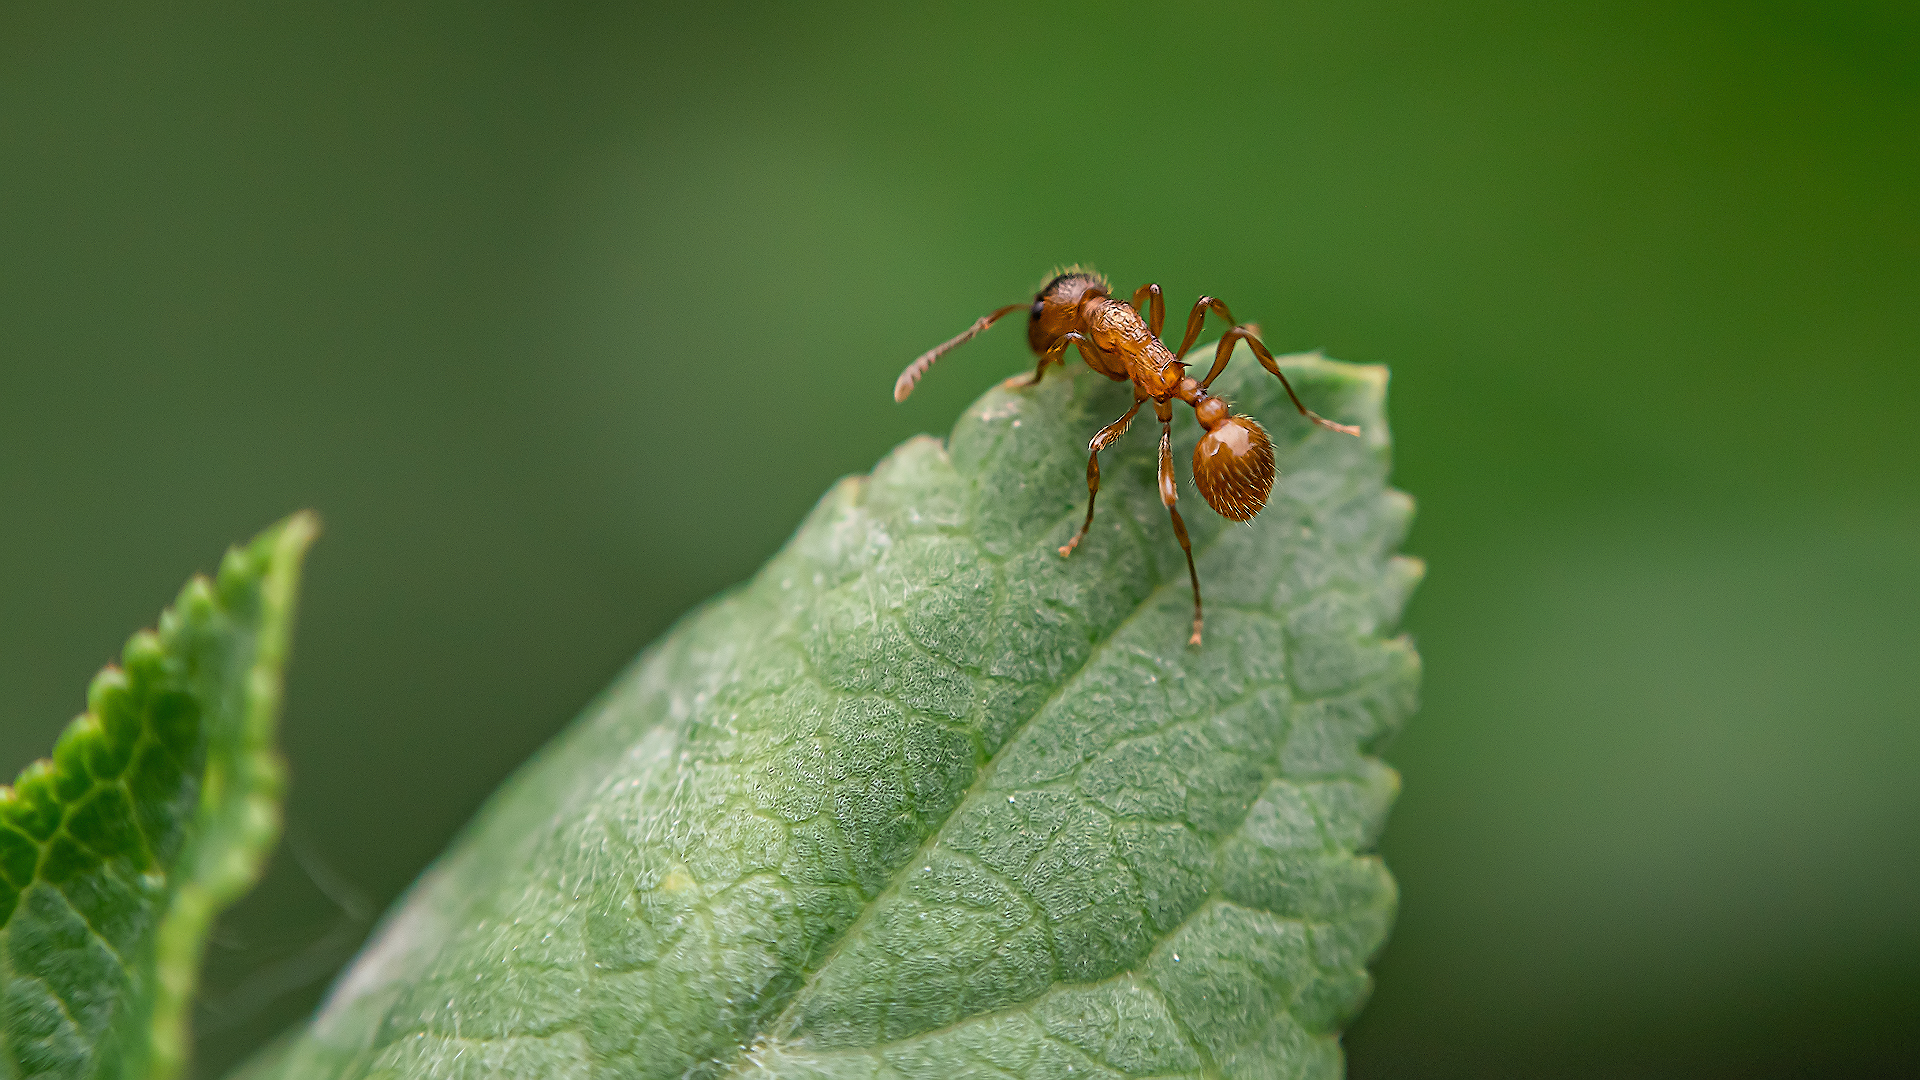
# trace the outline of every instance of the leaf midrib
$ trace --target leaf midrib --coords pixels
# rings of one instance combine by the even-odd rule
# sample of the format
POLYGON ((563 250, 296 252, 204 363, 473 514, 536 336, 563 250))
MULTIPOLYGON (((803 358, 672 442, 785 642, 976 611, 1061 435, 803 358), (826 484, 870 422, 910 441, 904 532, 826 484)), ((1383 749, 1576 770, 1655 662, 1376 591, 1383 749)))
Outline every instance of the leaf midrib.
MULTIPOLYGON (((817 984, 819 977, 869 921, 883 900, 895 894, 913 866, 923 861, 938 843, 947 822, 986 789, 1004 755, 1035 720, 1044 715, 1133 622, 1160 602, 1164 589, 1187 583, 1176 575, 1167 575, 1090 648, 1080 664, 1064 678, 1041 704, 1009 730, 999 748, 983 764, 973 784, 929 832, 920 847, 891 874, 885 887, 874 895, 815 964, 806 970, 805 979, 773 1019, 746 1032, 747 1041, 726 1073, 737 1077, 751 1062, 751 1048, 771 1031, 793 1022, 792 1009, 817 984)), ((1226 534, 1223 528, 1197 548, 1196 562, 1215 547, 1226 534)), ((986 673, 969 675, 978 688, 986 673)), ((1131 515, 1122 514, 1122 519, 1137 528, 1131 515)), ((978 478, 969 480, 978 498, 978 478)), ((1070 509, 1064 516, 1069 522, 1078 511, 1070 509)), ((1058 525, 1058 520, 1040 535, 1050 534, 1058 525)))

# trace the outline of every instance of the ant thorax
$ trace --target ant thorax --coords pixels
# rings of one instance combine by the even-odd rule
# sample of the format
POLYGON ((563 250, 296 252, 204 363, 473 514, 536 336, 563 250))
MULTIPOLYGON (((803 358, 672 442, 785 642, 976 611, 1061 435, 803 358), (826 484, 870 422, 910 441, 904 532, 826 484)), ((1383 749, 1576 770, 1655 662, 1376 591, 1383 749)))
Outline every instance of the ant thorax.
POLYGON ((1108 298, 1102 298, 1083 307, 1089 338, 1101 353, 1119 358, 1125 366, 1127 377, 1150 396, 1160 398, 1173 392, 1183 374, 1183 368, 1169 349, 1153 334, 1138 312, 1126 303, 1108 298))

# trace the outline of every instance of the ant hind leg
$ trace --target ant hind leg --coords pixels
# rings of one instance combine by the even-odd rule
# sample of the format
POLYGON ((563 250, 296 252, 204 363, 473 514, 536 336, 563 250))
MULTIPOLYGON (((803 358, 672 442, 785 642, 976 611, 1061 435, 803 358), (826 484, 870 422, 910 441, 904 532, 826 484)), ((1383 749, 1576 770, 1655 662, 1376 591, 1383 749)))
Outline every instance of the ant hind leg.
POLYGON ((1301 414, 1313 423, 1341 433, 1358 436, 1362 433, 1359 427, 1329 420, 1306 408, 1295 392, 1289 381, 1279 368, 1273 355, 1250 326, 1236 325, 1220 338, 1212 368, 1199 385, 1204 389, 1223 371, 1232 355, 1236 342, 1245 340, 1263 367, 1279 379, 1291 400, 1301 414))
POLYGON ((1176 535, 1185 555, 1191 581, 1194 603, 1193 629, 1188 645, 1199 646, 1202 641, 1203 616, 1200 588, 1189 536, 1183 520, 1176 507, 1177 488, 1170 447, 1171 423, 1163 423, 1163 432, 1159 450, 1158 481, 1162 500, 1169 512, 1176 535))
POLYGON ((1057 550, 1063 558, 1069 556, 1087 535, 1093 518, 1095 502, 1099 488, 1098 454, 1124 434, 1133 418, 1146 399, 1137 397, 1134 404, 1122 417, 1100 430, 1090 442, 1090 454, 1087 472, 1089 503, 1084 521, 1077 533, 1069 542, 1057 550))

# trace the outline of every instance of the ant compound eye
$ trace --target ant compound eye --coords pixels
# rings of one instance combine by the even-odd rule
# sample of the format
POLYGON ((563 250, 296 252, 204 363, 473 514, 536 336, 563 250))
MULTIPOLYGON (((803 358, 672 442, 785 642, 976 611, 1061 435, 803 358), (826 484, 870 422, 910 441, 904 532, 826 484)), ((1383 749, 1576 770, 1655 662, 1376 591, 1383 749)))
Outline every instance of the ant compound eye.
POLYGON ((1030 317, 1030 321, 1038 321, 1044 311, 1045 302, 1043 298, 1037 297, 1031 308, 1030 317))
POLYGON ((1203 497, 1214 510, 1230 520, 1243 521, 1251 519, 1264 507, 1272 488, 1276 474, 1272 446, 1268 435, 1258 423, 1246 416, 1231 416, 1208 432, 1199 442, 1194 451, 1193 472, 1195 482, 1203 497))

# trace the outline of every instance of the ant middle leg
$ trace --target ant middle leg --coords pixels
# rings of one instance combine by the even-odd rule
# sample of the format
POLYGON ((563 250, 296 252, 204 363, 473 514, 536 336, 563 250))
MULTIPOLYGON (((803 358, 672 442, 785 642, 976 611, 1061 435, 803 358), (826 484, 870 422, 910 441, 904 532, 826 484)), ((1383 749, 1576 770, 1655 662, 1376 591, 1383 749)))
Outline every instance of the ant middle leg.
POLYGON ((1090 442, 1090 454, 1087 471, 1089 503, 1083 524, 1072 539, 1057 550, 1063 558, 1071 554, 1088 533, 1094 513, 1094 507, 1099 487, 1098 454, 1124 434, 1138 410, 1147 399, 1137 397, 1134 404, 1122 417, 1100 430, 1090 442))
POLYGON ((1197 339, 1202 329, 1206 313, 1210 310, 1225 321, 1231 326, 1238 325, 1224 302, 1211 296, 1202 296, 1197 300, 1189 317, 1180 347, 1174 351, 1176 357, 1183 358, 1197 339))
POLYGON ((1162 500, 1169 512, 1176 535, 1185 555, 1190 577, 1194 602, 1193 630, 1188 645, 1199 646, 1202 640, 1203 615, 1200 588, 1188 533, 1183 520, 1176 507, 1177 489, 1170 446, 1171 417, 1163 421, 1163 432, 1159 448, 1158 482, 1162 500))
POLYGON ((1199 385, 1204 389, 1223 371, 1231 357, 1236 341, 1245 340, 1263 366, 1280 380, 1288 395, 1300 413, 1314 423, 1332 430, 1355 436, 1362 434, 1358 426, 1342 424, 1329 420, 1306 408, 1297 395, 1285 375, 1281 372, 1273 355, 1249 326, 1235 326, 1220 338, 1212 368, 1199 385))
POLYGON ((1147 283, 1136 290, 1132 298, 1131 305, 1137 313, 1148 315, 1150 333, 1155 339, 1160 338, 1165 318, 1165 306, 1162 291, 1157 283, 1147 283), (1143 302, 1150 300, 1150 308, 1143 308, 1143 302))

